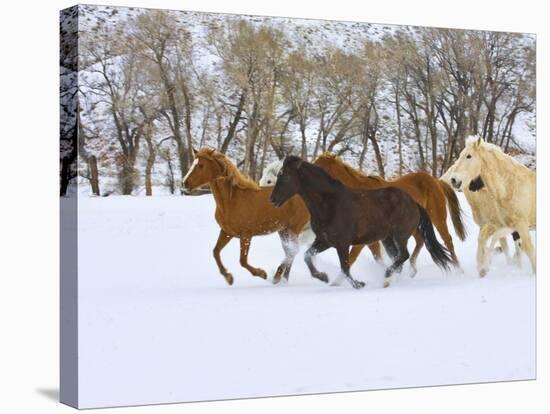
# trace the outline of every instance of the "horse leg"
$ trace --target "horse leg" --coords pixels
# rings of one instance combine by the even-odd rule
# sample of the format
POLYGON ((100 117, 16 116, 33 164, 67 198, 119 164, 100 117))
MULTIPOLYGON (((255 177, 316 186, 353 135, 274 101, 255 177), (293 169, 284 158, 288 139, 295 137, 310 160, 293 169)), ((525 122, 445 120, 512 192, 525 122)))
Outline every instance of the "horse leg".
POLYGON ((316 238, 312 245, 308 249, 305 253, 304 258, 305 262, 309 269, 312 276, 313 277, 322 281, 328 283, 329 279, 326 273, 318 271, 313 262, 313 257, 317 254, 328 249, 329 245, 320 239, 316 238))
POLYGON ((387 237, 386 239, 382 240, 382 244, 383 244, 385 249, 392 261, 393 262, 397 258, 398 254, 397 245, 396 245, 391 237, 387 237))
MULTIPOLYGON (((384 239, 383 242, 384 248, 385 248, 388 253, 388 254, 392 260, 392 263, 397 259, 399 255, 399 251, 397 246, 394 241, 391 237, 384 239)), ((402 266, 398 268, 397 267, 396 272, 399 273, 402 271, 402 266)))
POLYGON ((240 236, 240 262, 241 266, 245 268, 253 275, 259 277, 263 279, 267 279, 267 273, 262 269, 251 266, 248 262, 248 254, 251 242, 251 237, 240 236))
POLYGON ((536 261, 533 243, 529 232, 529 228, 527 224, 522 223, 522 224, 518 226, 517 230, 519 234, 521 240, 522 240, 521 245, 523 249, 527 255, 530 261, 532 269, 533 274, 536 274, 536 261))
MULTIPOLYGON (((363 244, 361 245, 352 245, 352 246, 349 253, 349 265, 351 269, 351 267, 357 259, 361 251, 364 249, 365 245, 363 244)), ((330 286, 340 286, 342 283, 346 278, 345 274, 342 271, 337 277, 335 280, 330 283, 330 286)))
POLYGON ((349 256, 350 267, 354 264, 362 250, 364 249, 365 245, 352 245, 349 256))
POLYGON ((221 260, 221 254, 220 256, 221 251, 228 243, 232 238, 232 237, 223 230, 220 231, 217 242, 213 250, 213 254, 218 267, 220 272, 224 277, 226 281, 229 285, 232 285, 234 280, 232 275, 226 269, 221 260))
POLYGON ((480 230, 478 238, 477 261, 477 269, 480 277, 484 277, 488 271, 487 248, 486 244, 488 239, 491 237, 494 232, 493 226, 488 225, 484 225, 480 230))
MULTIPOLYGON (((511 264, 511 259, 509 251, 508 243, 507 242, 506 237, 502 237, 498 239, 500 247, 500 249, 504 255, 506 259, 507 264, 511 264)), ((496 247, 495 249, 492 249, 493 254, 497 251, 496 247)))
POLYGON ((339 258, 342 272, 345 276, 348 281, 354 289, 359 289, 364 287, 365 283, 361 281, 356 280, 351 276, 350 272, 350 268, 349 247, 344 245, 337 247, 337 251, 339 258))
POLYGON ((411 267, 411 271, 410 276, 412 279, 417 273, 416 261, 419 254, 424 244, 424 240, 421 234, 418 230, 413 231, 413 236, 415 240, 416 244, 412 254, 409 262, 411 267))
POLYGON ((515 231, 512 234, 512 235, 514 242, 515 248, 515 252, 512 261, 513 264, 518 267, 521 268, 521 263, 522 243, 521 238, 519 232, 515 231))
POLYGON ((384 288, 386 288, 390 286, 391 279, 394 272, 402 267, 404 262, 410 257, 407 247, 407 239, 399 239, 393 238, 393 240, 389 238, 383 240, 383 242, 385 249, 387 245, 393 244, 397 251, 397 256, 393 264, 386 269, 385 275, 384 288))
MULTIPOLYGON (((372 254, 376 262, 381 263, 382 263, 382 259, 380 243, 379 242, 376 242, 369 244, 368 247, 372 254)), ((353 264, 356 258, 352 260, 351 261, 351 265, 353 264)), ((353 247, 352 250, 353 252, 353 247)))
POLYGON ((280 282, 282 277, 287 281, 288 281, 290 269, 298 250, 297 238, 296 235, 291 234, 291 232, 285 229, 280 231, 279 234, 284 252, 285 252, 285 257, 284 261, 280 264, 275 274, 273 279, 273 283, 276 284, 280 282))
POLYGON ((497 254, 502 253, 504 254, 507 264, 511 264, 511 258, 509 253, 509 249, 506 237, 501 237, 496 234, 492 237, 488 252, 490 258, 488 261, 492 260, 492 257, 497 254), (497 241, 499 244, 499 246, 496 246, 497 241))

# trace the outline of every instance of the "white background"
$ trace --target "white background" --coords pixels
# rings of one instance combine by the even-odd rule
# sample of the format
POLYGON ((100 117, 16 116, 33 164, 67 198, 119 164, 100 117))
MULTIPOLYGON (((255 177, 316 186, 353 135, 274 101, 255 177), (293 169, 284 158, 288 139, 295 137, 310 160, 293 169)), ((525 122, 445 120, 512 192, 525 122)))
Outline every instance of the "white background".
MULTIPOLYGON (((58 62, 58 9, 75 4, 70 1, 56 0, 46 2, 16 1, 3 3, 1 11, 0 117, 0 411, 11 413, 63 413, 73 410, 55 402, 58 384, 58 62)), ((106 1, 96 3, 104 4, 318 18, 372 22, 529 32, 538 34, 538 177, 539 181, 538 254, 538 380, 529 382, 384 391, 298 397, 292 397, 105 410, 101 412, 213 413, 217 412, 242 413, 297 411, 336 412, 385 412, 460 413, 469 412, 530 413, 543 412, 543 402, 549 389, 547 360, 542 352, 547 330, 542 328, 547 315, 544 297, 548 298, 545 280, 548 263, 545 254, 548 231, 545 218, 548 152, 545 148, 543 125, 544 99, 548 97, 548 87, 543 85, 544 61, 549 55, 550 35, 546 11, 542 1, 462 1, 457 2, 390 0, 380 2, 343 0, 332 2, 284 0, 264 2, 248 0, 203 0, 171 1, 133 0, 124 2, 106 1)))

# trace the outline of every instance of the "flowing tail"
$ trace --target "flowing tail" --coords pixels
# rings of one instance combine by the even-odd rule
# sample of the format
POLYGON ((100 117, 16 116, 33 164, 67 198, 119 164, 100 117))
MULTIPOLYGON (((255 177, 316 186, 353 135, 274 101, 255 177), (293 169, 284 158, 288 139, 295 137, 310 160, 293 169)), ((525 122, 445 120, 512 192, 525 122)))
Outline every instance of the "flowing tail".
POLYGON ((449 264, 453 262, 450 254, 446 247, 439 243, 436 236, 433 225, 426 210, 424 208, 417 204, 418 210, 419 208, 420 218, 418 228, 424 240, 426 248, 427 248, 432 258, 436 265, 446 271, 450 268, 449 264))
POLYGON ((439 182, 447 200, 449 210, 454 228, 457 235, 461 241, 464 241, 467 235, 467 232, 463 220, 463 212, 461 208, 460 204, 455 192, 450 185, 440 179, 439 182))

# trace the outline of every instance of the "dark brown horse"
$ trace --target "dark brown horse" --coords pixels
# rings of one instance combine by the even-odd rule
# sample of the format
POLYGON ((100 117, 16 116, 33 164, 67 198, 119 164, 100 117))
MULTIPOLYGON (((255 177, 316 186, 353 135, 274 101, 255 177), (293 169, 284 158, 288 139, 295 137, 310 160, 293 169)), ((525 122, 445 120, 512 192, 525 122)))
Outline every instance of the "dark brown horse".
MULTIPOLYGON (((413 199, 417 203, 425 209, 451 255, 454 265, 459 268, 459 262, 455 252, 453 242, 447 226, 447 206, 449 211, 454 228, 460 240, 465 240, 466 232, 462 218, 462 211, 456 194, 448 184, 423 172, 410 173, 392 181, 387 181, 380 177, 366 175, 346 163, 334 154, 326 152, 315 160, 314 164, 322 168, 332 176, 340 181, 345 185, 353 189, 376 189, 388 187, 396 187, 408 193, 413 199)), ((416 241, 416 245, 410 260, 414 272, 416 272, 415 261, 423 245, 423 239, 420 233, 416 232, 413 235, 416 241)), ((365 245, 353 246, 350 256, 352 265, 365 245)), ((368 246, 377 261, 380 256, 379 243, 374 243, 368 246)))
POLYGON ((280 207, 297 194, 303 199, 309 211, 311 227, 316 236, 315 241, 305 254, 305 261, 313 277, 328 282, 327 275, 318 271, 312 262, 312 257, 330 247, 336 248, 339 258, 342 273, 352 286, 357 289, 363 287, 364 283, 353 278, 350 273, 350 264, 349 249, 351 245, 368 244, 381 240, 393 263, 386 269, 384 287, 389 286, 392 273, 401 269, 403 264, 409 257, 406 243, 415 230, 419 231, 434 262, 443 269, 447 270, 452 260, 447 249, 437 241, 432 223, 425 209, 419 205, 405 192, 397 188, 391 187, 373 190, 353 190, 345 186, 322 169, 295 156, 290 156, 285 159, 271 196, 271 201, 275 206, 280 207))
POLYGON ((252 237, 277 232, 280 236, 285 254, 285 258, 275 273, 273 281, 277 283, 283 278, 288 280, 290 270, 295 256, 298 250, 297 238, 304 226, 309 220, 309 214, 302 200, 298 197, 291 198, 283 209, 277 209, 268 201, 273 187, 261 187, 240 172, 223 153, 208 148, 204 148, 195 153, 195 158, 192 166, 182 182, 184 188, 191 191, 205 184, 209 184, 216 203, 215 218, 221 228, 218 239, 213 251, 214 257, 221 273, 229 285, 233 284, 233 277, 222 263, 220 254, 222 250, 232 238, 240 238, 240 264, 253 275, 266 279, 268 274, 262 269, 251 266, 248 262, 248 254, 252 237))

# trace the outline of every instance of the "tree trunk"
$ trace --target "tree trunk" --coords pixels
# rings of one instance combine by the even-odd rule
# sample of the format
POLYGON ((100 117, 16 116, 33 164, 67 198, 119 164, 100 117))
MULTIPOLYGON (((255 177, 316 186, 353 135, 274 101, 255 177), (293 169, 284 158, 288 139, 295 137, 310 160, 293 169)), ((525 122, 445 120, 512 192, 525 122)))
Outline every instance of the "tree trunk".
POLYGON ((120 158, 119 183, 122 196, 123 195, 131 195, 135 185, 135 170, 133 157, 131 156, 122 155, 120 158))
POLYGON ((257 139, 259 132, 259 122, 258 118, 259 112, 259 106, 257 102, 254 102, 252 112, 249 118, 249 126, 247 139, 245 147, 245 155, 243 171, 251 177, 255 176, 254 175, 255 169, 255 147, 257 139))
POLYGON ((364 132, 363 135, 362 139, 363 145, 360 155, 359 160, 359 164, 358 166, 360 171, 363 171, 363 166, 367 151, 368 145, 368 133, 364 132))
MULTIPOLYGON (((193 147, 192 131, 192 106, 187 85, 184 81, 181 81, 181 87, 184 99, 185 111, 185 129, 187 140, 187 146, 188 152, 191 152, 193 147)), ((189 164, 187 167, 190 167, 190 162, 189 164)))
POLYGON ((321 143, 322 132, 324 127, 324 114, 322 111, 321 114, 319 124, 319 129, 316 140, 315 146, 314 148, 312 160, 315 160, 317 157, 321 143))
POLYGON ((168 182, 170 193, 173 194, 175 193, 175 184, 174 171, 171 159, 167 157, 168 175, 168 182))
POLYGON ((403 173, 403 167, 402 144, 402 138, 401 115, 400 101, 399 90, 399 81, 397 81, 397 85, 395 87, 395 93, 396 115, 397 119, 398 137, 398 150, 399 164, 398 173, 401 177, 403 173))
POLYGON ((380 176, 385 179, 385 174, 384 165, 379 146, 377 140, 375 136, 375 133, 371 133, 373 134, 370 134, 370 139, 373 145, 373 148, 375 155, 380 176))
POLYGON ((221 146, 220 151, 225 154, 228 148, 231 141, 234 137, 237 126, 241 119, 244 106, 246 102, 247 94, 247 90, 243 89, 240 96, 238 106, 232 121, 230 123, 228 131, 226 137, 225 137, 221 146))
POLYGON ((438 158, 437 160, 438 151, 437 130, 433 120, 431 116, 428 118, 430 134, 431 141, 432 155, 432 175, 437 178, 438 166, 438 158))
POLYGON ((177 107, 175 93, 175 88, 168 76, 166 68, 163 63, 163 56, 157 56, 157 63, 165 92, 168 100, 168 106, 171 116, 171 127, 177 147, 178 156, 180 167, 181 178, 183 178, 189 166, 189 155, 180 130, 181 120, 180 114, 177 107))
POLYGON ((148 156, 146 164, 145 173, 145 182, 146 196, 153 196, 152 183, 152 171, 155 163, 156 157, 156 151, 152 141, 150 130, 146 134, 146 140, 148 148, 148 156))
POLYGON ((90 174, 90 181, 92 193, 97 196, 101 195, 100 194, 99 183, 99 175, 97 163, 97 158, 93 155, 89 155, 84 145, 86 137, 84 131, 83 125, 81 121, 79 108, 77 108, 78 137, 78 143, 80 155, 83 160, 87 163, 90 174))
POLYGON ((99 178, 97 162, 97 158, 93 155, 92 155, 88 157, 87 162, 89 167, 90 173, 90 180, 92 192, 94 195, 98 196, 100 195, 99 182, 99 178))

